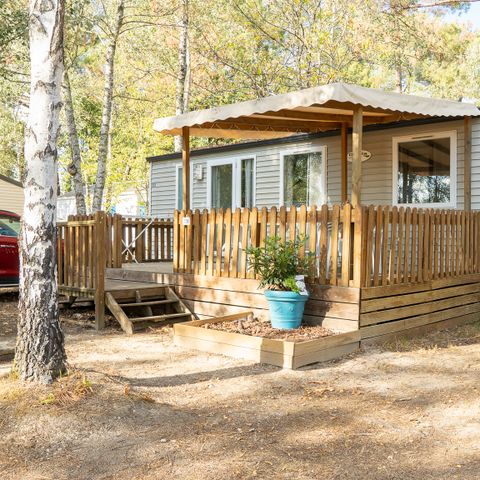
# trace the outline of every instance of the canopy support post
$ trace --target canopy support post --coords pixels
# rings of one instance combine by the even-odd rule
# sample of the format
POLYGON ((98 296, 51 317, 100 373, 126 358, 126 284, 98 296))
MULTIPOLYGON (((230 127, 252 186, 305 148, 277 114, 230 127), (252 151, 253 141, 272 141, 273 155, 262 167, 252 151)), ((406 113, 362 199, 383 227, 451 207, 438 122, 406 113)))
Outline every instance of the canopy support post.
POLYGON ((190 146, 189 127, 182 127, 182 162, 183 166, 182 171, 182 185, 183 189, 182 194, 182 209, 186 211, 190 210, 190 146))
POLYGON ((362 172, 362 153, 363 131, 363 108, 359 106, 354 109, 353 116, 352 143, 352 185, 351 202, 353 207, 361 206, 361 194, 362 172))
POLYGON ((348 165, 347 161, 348 153, 348 123, 344 122, 341 127, 341 199, 342 205, 348 201, 348 165))
POLYGON ((471 211, 471 168, 472 136, 472 132, 471 117, 465 115, 464 120, 464 211, 471 211))

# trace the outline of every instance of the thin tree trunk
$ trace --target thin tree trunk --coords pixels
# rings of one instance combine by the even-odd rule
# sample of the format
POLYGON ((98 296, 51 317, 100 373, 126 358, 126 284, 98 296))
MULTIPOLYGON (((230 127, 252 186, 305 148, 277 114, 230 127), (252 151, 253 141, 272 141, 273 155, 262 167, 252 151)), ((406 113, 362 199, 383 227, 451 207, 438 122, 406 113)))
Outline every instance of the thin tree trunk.
POLYGON ((94 212, 102 209, 102 201, 105 184, 106 170, 106 166, 108 154, 108 147, 111 117, 112 113, 112 104, 114 81, 114 68, 116 47, 123 23, 124 19, 124 0, 120 0, 118 5, 115 25, 112 38, 108 47, 107 51, 105 69, 105 78, 103 108, 100 132, 100 138, 97 162, 97 169, 92 208, 94 212))
MULTIPOLYGON (((182 9, 180 23, 180 32, 178 56, 179 68, 176 85, 176 114, 179 115, 185 113, 188 109, 190 82, 188 81, 189 65, 189 50, 188 41, 189 19, 188 13, 189 5, 189 0, 182 0, 182 9)), ((175 136, 174 143, 175 151, 179 152, 182 148, 182 140, 180 136, 175 136)))
POLYGON ((84 184, 81 172, 81 154, 78 135, 75 118, 70 82, 68 72, 65 70, 63 89, 64 94, 65 114, 69 138, 71 153, 71 162, 68 166, 68 171, 72 178, 74 186, 76 205, 76 213, 80 215, 86 215, 86 208, 84 190, 84 184))
POLYGON ((25 154, 27 168, 24 189, 25 198, 21 244, 21 268, 19 314, 15 366, 21 379, 49 383, 66 370, 66 356, 64 348, 64 337, 60 327, 57 296, 56 249, 56 224, 57 138, 59 127, 59 115, 61 107, 61 85, 63 73, 63 38, 64 0, 30 0, 30 48, 31 70, 30 107, 26 131, 25 154))

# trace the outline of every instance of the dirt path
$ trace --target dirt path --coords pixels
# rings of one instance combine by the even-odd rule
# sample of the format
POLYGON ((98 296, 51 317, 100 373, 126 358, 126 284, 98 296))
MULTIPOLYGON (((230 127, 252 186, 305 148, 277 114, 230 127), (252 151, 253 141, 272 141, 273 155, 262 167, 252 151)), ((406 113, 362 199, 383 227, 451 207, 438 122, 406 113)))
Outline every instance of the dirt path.
POLYGON ((174 347, 168 329, 129 337, 111 328, 101 334, 66 321, 68 360, 78 371, 53 387, 28 390, 10 377, 0 380, 0 478, 5 480, 28 479, 199 479, 203 480, 256 479, 402 479, 480 479, 480 324, 429 336, 415 343, 401 343, 382 350, 372 349, 336 362, 288 371, 174 347))

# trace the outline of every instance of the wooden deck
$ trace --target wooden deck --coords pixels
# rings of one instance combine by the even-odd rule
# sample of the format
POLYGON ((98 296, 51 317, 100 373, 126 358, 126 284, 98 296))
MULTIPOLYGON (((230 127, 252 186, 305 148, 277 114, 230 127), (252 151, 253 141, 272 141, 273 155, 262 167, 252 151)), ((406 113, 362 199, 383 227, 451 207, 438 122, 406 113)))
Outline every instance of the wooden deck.
POLYGON ((148 282, 137 281, 123 280, 111 279, 107 278, 105 282, 105 292, 130 291, 134 291, 148 289, 156 286, 156 283, 148 282))

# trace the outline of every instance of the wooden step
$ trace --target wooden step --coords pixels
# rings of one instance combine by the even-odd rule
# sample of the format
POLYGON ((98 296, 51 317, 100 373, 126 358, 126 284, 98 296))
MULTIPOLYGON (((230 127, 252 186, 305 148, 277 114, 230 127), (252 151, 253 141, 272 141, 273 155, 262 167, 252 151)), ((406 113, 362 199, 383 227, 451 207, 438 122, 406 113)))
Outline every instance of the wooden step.
POLYGON ((171 299, 164 299, 162 300, 158 300, 141 302, 129 303, 119 303, 119 304, 122 308, 127 307, 131 307, 150 306, 177 303, 177 300, 171 299))
POLYGON ((185 317, 190 317, 191 319, 191 314, 182 312, 182 313, 165 314, 161 315, 151 316, 145 317, 129 318, 129 321, 133 323, 138 322, 159 322, 167 320, 168 320, 185 317))

